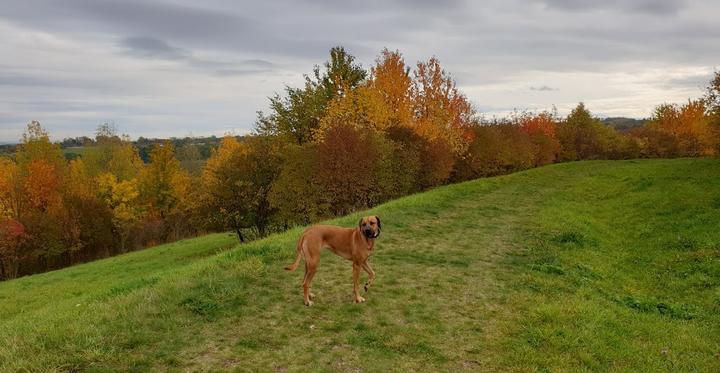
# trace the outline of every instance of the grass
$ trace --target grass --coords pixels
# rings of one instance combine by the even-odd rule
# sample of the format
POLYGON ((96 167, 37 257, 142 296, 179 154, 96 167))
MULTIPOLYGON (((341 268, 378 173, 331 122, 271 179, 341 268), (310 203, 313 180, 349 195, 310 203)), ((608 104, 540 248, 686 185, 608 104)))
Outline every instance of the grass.
MULTIPOLYGON (((379 277, 362 305, 352 304, 350 264, 331 254, 324 254, 312 287, 317 296, 314 308, 303 307, 300 284, 302 271, 286 274, 281 267, 291 262, 300 228, 228 250, 230 235, 212 235, 110 259, 0 284, 0 369, 8 371, 224 370, 333 371, 405 371, 490 370, 541 371, 625 370, 720 371, 720 161, 709 159, 660 160, 582 162, 549 166, 506 176, 463 183, 396 200, 369 211, 382 217, 384 230, 371 261, 379 277)), ((353 227, 360 213, 331 222, 353 227)))

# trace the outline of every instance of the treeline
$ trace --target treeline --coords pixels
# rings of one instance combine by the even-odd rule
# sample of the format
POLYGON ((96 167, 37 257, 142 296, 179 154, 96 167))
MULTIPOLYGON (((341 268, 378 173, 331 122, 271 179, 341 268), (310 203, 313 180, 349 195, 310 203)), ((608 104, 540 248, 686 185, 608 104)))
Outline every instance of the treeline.
POLYGON ((720 153, 720 73, 716 75, 703 98, 680 105, 664 104, 657 107, 648 123, 619 132, 591 115, 581 102, 565 119, 553 112, 517 113, 507 118, 484 122, 435 57, 409 67, 399 52, 384 49, 368 71, 341 47, 331 49, 329 61, 306 76, 303 87, 290 87, 270 99, 270 111, 259 114, 253 136, 223 138, 204 163, 180 162, 189 156, 171 142, 153 143, 144 163, 139 150, 127 137, 119 136, 112 126, 101 126, 92 141, 84 141, 81 156, 66 161, 58 144, 53 144, 39 122, 30 123, 13 158, 0 158, 0 278, 4 279, 61 267, 206 232, 231 230, 243 241, 292 227, 370 207, 388 200, 444 184, 512 172, 551 163, 576 160, 651 157, 707 156, 720 153))

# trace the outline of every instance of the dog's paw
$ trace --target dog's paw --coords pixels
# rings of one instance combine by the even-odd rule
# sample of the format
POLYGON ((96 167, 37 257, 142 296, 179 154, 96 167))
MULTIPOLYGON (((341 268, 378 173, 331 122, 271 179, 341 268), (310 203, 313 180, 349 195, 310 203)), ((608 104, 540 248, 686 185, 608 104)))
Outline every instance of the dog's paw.
POLYGON ((365 298, 361 297, 360 298, 359 296, 355 298, 355 303, 362 303, 366 301, 365 298))
POLYGON ((308 299, 305 303, 305 305, 309 307, 313 305, 314 303, 313 301, 309 300, 308 299))

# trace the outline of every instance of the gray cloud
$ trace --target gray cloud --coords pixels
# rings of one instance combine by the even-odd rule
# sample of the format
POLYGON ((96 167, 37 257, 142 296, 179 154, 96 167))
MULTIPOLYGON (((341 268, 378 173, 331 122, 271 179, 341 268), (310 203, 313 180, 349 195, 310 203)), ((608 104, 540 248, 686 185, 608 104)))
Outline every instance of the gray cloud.
POLYGON ((578 11, 601 10, 619 10, 632 12, 659 15, 668 15, 675 14, 686 6, 685 0, 636 0, 632 1, 620 0, 607 0, 603 1, 585 0, 544 0, 541 2, 548 7, 563 10, 578 11))
POLYGON ((532 86, 528 88, 532 91, 555 91, 559 90, 557 88, 553 88, 546 85, 543 85, 539 86, 532 86))
POLYGON ((180 59, 184 59, 189 57, 188 52, 178 48, 170 46, 167 42, 155 38, 147 37, 127 37, 120 41, 121 45, 127 48, 128 53, 135 56, 149 58, 156 58, 173 60, 180 59))

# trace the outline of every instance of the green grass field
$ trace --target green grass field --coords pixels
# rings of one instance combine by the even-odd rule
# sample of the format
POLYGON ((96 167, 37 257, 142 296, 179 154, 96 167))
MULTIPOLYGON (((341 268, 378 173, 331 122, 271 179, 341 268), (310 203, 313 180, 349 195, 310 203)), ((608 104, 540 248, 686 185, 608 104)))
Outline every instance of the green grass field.
POLYGON ((363 213, 381 215, 384 229, 371 262, 379 275, 364 304, 352 304, 351 265, 327 252, 313 283, 315 307, 303 307, 300 285, 302 270, 287 274, 282 267, 291 262, 300 228, 245 245, 235 245, 228 234, 211 235, 54 272, 28 277, 0 284, 0 371, 230 370, 260 371, 457 371, 499 370, 528 371, 720 371, 720 161, 713 159, 578 162, 554 165, 506 176, 463 183, 396 200, 366 212, 331 221, 352 227, 363 213))

